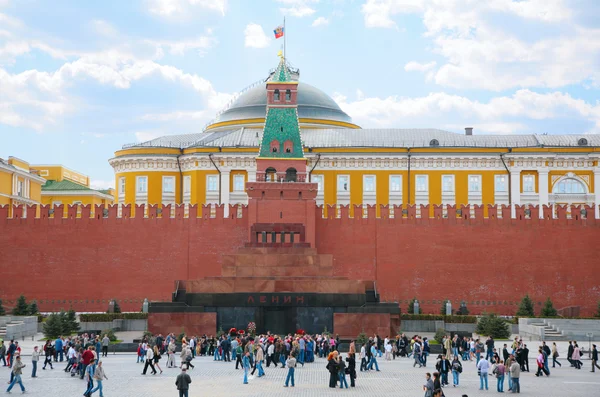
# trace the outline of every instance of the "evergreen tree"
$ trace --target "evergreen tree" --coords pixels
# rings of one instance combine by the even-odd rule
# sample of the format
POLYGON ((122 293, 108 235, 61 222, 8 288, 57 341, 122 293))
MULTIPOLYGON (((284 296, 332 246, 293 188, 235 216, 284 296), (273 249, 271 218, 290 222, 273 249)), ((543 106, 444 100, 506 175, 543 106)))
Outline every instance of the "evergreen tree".
POLYGON ((544 305, 541 311, 541 317, 554 317, 558 316, 558 312, 557 311, 553 306, 553 304, 550 298, 551 297, 548 297, 544 304, 544 305))
POLYGON ((43 331, 46 338, 51 339, 57 338, 58 336, 62 335, 62 324, 59 315, 55 313, 51 313, 46 319, 43 326, 43 331))
POLYGON ((466 302, 462 301, 464 302, 461 302, 461 305, 457 311, 457 314, 460 315, 469 315, 469 311, 466 305, 466 302))
POLYGON ((6 313, 2 303, 2 301, 0 298, 0 316, 4 316, 6 313))
POLYGON ((442 315, 446 315, 446 304, 450 301, 447 299, 445 299, 442 304, 441 306, 440 313, 442 315))
POLYGON ((61 329, 61 335, 70 335, 71 333, 70 327, 67 314, 64 310, 61 310, 61 311, 58 315, 60 325, 61 329))
POLYGON ((529 296, 528 293, 522 300, 519 307, 518 311, 516 312, 516 316, 523 317, 531 317, 535 316, 534 311, 534 306, 533 302, 529 296))
POLYGON ((492 313, 490 314, 485 314, 479 319, 476 328, 476 333, 482 335, 486 336, 490 336, 496 339, 506 339, 510 337, 511 331, 508 323, 503 319, 492 313))
POLYGON ((76 312, 72 309, 71 309, 67 312, 66 316, 66 320, 69 331, 69 334, 76 332, 78 332, 80 328, 79 324, 77 321, 76 316, 76 312))
MULTIPOLYGON (((408 314, 414 314, 414 306, 416 299, 417 301, 416 297, 409 302, 408 307, 408 314)), ((421 308, 419 304, 419 309, 418 314, 421 314, 421 308)))
POLYGON ((121 313, 121 310, 117 300, 114 300, 114 313, 121 313))
POLYGON ((17 303, 12 312, 13 315, 20 316, 25 316, 29 314, 29 308, 26 299, 24 295, 22 295, 17 299, 17 303))
POLYGON ((28 310, 28 314, 32 316, 39 314, 39 310, 36 301, 32 301, 29 305, 28 310))

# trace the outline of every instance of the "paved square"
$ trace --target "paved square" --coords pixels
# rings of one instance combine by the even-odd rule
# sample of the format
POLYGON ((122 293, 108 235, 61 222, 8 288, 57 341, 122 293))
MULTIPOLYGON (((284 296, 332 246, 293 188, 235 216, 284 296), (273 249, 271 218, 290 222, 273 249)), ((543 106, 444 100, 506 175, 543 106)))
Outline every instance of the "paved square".
MULTIPOLYGON (((283 385, 287 371, 280 368, 265 368, 266 377, 252 379, 249 385, 242 385, 243 370, 234 370, 235 363, 214 362, 212 358, 202 357, 194 360, 195 369, 189 371, 192 378, 190 396, 240 396, 249 397, 292 396, 317 397, 337 396, 341 393, 358 396, 386 396, 390 395, 412 397, 424 395, 421 389, 426 371, 433 372, 433 368, 413 368, 411 359, 399 359, 387 362, 380 357, 379 362, 381 372, 358 373, 357 388, 348 390, 328 389, 329 374, 325 368, 326 361, 321 359, 296 369, 296 388, 283 389, 283 385)), ((165 397, 178 395, 174 385, 179 369, 164 369, 164 374, 141 376, 143 364, 136 364, 135 354, 109 354, 103 364, 109 380, 104 382, 104 396, 109 397, 165 397)), ((600 385, 600 372, 590 373, 590 361, 585 359, 583 370, 577 370, 567 367, 553 369, 550 378, 536 378, 533 373, 523 373, 521 379, 522 395, 537 396, 597 396, 600 385)), ((38 370, 38 379, 31 379, 31 357, 25 356, 24 361, 27 365, 22 379, 30 396, 56 397, 81 396, 85 387, 84 381, 63 372, 65 363, 56 363, 54 370, 38 370)), ((490 377, 490 388, 488 392, 478 390, 479 384, 474 362, 467 362, 461 375, 460 388, 445 388, 445 394, 449 397, 467 395, 472 397, 496 394, 496 380, 490 377)), ((0 374, 8 381, 9 369, 1 367, 0 374)), ((12 390, 13 394, 21 394, 17 386, 12 390)), ((532 359, 529 367, 534 368, 532 359)), ((505 391, 509 388, 505 381, 505 391)))

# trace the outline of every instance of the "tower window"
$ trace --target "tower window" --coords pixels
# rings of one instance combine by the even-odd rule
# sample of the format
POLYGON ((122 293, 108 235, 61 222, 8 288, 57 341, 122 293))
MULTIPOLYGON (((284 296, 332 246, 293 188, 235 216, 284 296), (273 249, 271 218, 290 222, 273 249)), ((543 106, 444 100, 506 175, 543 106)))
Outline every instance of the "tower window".
POLYGON ((293 142, 290 140, 286 140, 284 143, 284 149, 285 153, 292 153, 293 151, 293 142))
POLYGON ((275 153, 279 151, 280 145, 279 141, 275 140, 273 140, 270 145, 271 151, 271 152, 275 153))
POLYGON ((279 89, 275 89, 274 94, 274 101, 280 101, 280 93, 279 89))
POLYGON ((288 89, 286 91, 285 97, 286 101, 291 101, 291 91, 292 90, 288 89))

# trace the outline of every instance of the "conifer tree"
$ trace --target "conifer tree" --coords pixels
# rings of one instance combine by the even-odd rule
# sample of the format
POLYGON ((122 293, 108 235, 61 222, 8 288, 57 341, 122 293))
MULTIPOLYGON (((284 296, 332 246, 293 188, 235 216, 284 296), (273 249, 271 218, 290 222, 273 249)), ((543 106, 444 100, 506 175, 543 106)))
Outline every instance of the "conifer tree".
POLYGON ((35 315, 39 314, 39 309, 37 305, 36 301, 32 301, 29 305, 28 308, 28 315, 34 316, 35 315))
POLYGON ((121 313, 121 310, 117 300, 114 300, 114 313, 121 313))
POLYGON ((43 326, 43 331, 46 338, 52 339, 56 338, 61 335, 63 330, 61 320, 58 314, 52 312, 47 318, 43 326))
POLYGON ((558 314, 557 310, 553 307, 553 304, 550 298, 551 297, 548 297, 544 304, 544 305, 541 311, 541 317, 556 317, 558 314))
POLYGON ((16 306, 14 308, 12 312, 13 315, 20 316, 25 316, 29 314, 29 308, 26 299, 24 295, 21 295, 17 300, 16 306))
POLYGON ((490 336, 496 339, 505 339, 509 338, 511 333, 509 325, 505 320, 492 313, 490 314, 484 314, 479 320, 476 327, 476 333, 481 335, 490 336))
POLYGON ((71 309, 66 313, 66 318, 67 326, 69 330, 69 334, 79 331, 80 327, 78 322, 77 321, 76 316, 76 312, 72 309, 71 309))
POLYGON ((2 303, 2 301, 0 298, 0 316, 2 316, 6 314, 5 310, 2 303))
POLYGON ((528 293, 522 300, 519 307, 518 311, 516 312, 516 316, 523 317, 531 317, 535 316, 534 311, 534 306, 533 302, 529 296, 528 293))

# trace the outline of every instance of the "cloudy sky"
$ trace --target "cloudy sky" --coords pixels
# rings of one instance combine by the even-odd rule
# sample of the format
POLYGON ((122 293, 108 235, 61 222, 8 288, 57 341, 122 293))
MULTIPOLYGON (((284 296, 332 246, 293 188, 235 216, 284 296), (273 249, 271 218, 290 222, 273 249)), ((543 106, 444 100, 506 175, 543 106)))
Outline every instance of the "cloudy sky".
POLYGON ((236 92, 264 77, 278 63, 277 53, 284 39, 274 40, 273 31, 286 15, 287 59, 301 70, 301 79, 326 91, 362 127, 433 127, 459 132, 471 125, 479 134, 577 134, 600 133, 600 2, 593 0, 256 0, 107 0, 100 2, 69 0, 0 0, 0 157, 16 156, 33 163, 59 163, 90 175, 96 187, 114 186, 113 171, 106 161, 125 143, 143 141, 160 135, 199 132, 236 92))

